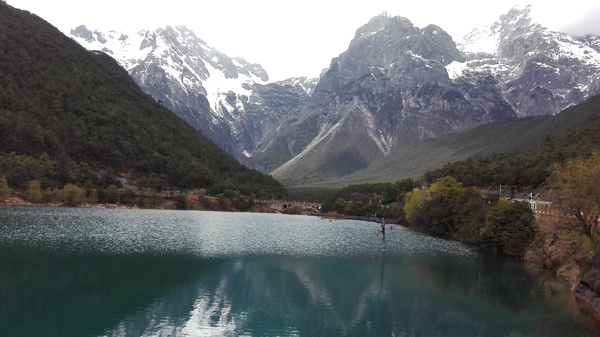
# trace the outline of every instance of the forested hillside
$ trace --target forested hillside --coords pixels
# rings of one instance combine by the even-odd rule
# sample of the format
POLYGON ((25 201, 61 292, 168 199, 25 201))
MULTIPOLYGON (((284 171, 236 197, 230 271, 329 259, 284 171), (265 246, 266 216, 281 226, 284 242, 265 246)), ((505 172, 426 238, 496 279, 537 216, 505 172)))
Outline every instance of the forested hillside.
POLYGON ((554 116, 536 117, 478 125, 454 133, 423 141, 417 144, 391 153, 386 157, 374 163, 365 169, 339 179, 320 184, 329 187, 340 187, 352 184, 383 182, 389 182, 422 175, 427 172, 441 167, 448 163, 468 160, 469 158, 473 161, 496 154, 506 154, 529 149, 539 146, 551 139, 558 139, 570 132, 574 132, 594 120, 600 117, 600 96, 594 96, 576 106, 571 107, 554 116))
POLYGON ((40 18, 27 12, 18 10, 0 1, 0 124, 0 175, 6 175, 9 182, 40 179, 39 174, 54 184, 77 182, 77 173, 83 170, 123 172, 141 181, 151 176, 174 188, 206 188, 220 194, 224 188, 240 190, 247 195, 284 197, 287 193, 284 187, 274 179, 241 165, 185 122, 141 91, 124 70, 108 56, 89 52, 40 18), (61 176, 50 172, 25 173, 26 177, 16 180, 11 178, 15 156, 12 154, 30 156, 35 159, 52 160, 65 173, 61 176))
POLYGON ((475 161, 469 160, 449 163, 438 169, 427 172, 423 176, 427 182, 431 183, 440 178, 447 176, 453 176, 465 186, 474 186, 483 187, 505 185, 513 192, 529 187, 537 188, 544 183, 554 169, 555 164, 559 164, 573 158, 587 158, 595 152, 600 151, 600 96, 596 96, 573 108, 562 112, 564 118, 587 116, 588 122, 581 127, 558 138, 548 135, 542 144, 531 149, 490 156, 475 161))

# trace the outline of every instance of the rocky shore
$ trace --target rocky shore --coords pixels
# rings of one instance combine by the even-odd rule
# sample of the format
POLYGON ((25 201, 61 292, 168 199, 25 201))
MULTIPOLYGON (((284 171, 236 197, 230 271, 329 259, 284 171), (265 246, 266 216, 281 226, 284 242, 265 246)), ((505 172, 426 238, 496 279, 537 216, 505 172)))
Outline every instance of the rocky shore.
POLYGON ((584 274, 579 282, 573 287, 573 294, 576 300, 581 307, 597 320, 600 321, 600 247, 598 244, 595 251, 591 268, 584 274))

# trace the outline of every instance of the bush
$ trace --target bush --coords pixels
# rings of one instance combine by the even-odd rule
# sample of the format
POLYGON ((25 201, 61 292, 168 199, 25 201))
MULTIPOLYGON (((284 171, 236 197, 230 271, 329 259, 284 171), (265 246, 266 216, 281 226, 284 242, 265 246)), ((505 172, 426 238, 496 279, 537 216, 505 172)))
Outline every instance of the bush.
POLYGON ((0 178, 0 202, 2 202, 6 200, 11 194, 11 190, 8 186, 7 180, 6 180, 4 176, 0 178))
POLYGON ((36 203, 40 201, 42 198, 41 186, 39 181, 34 180, 30 182, 29 181, 28 188, 25 193, 25 198, 29 201, 36 203))
POLYGON ((514 256, 522 256, 526 248, 533 238, 535 231, 534 223, 535 219, 532 211, 528 203, 516 202, 515 203, 502 199, 495 205, 488 210, 485 219, 485 225, 481 229, 480 234, 483 242, 498 249, 502 254, 514 256))
POLYGON ((71 184, 67 184, 63 189, 62 194, 62 199, 65 205, 66 204, 71 206, 75 206, 77 205, 82 201, 85 194, 85 191, 75 185, 71 184))
POLYGON ((187 208, 187 204, 186 197, 183 195, 179 194, 174 198, 175 202, 176 209, 181 210, 186 210, 187 208))
POLYGON ((106 192, 106 199, 109 204, 114 204, 118 202, 119 200, 119 188, 115 185, 111 185, 107 187, 106 192))
POLYGON ((288 207, 284 212, 284 214, 291 214, 289 215, 296 214, 301 214, 301 208, 296 206, 291 206, 293 207, 288 207))

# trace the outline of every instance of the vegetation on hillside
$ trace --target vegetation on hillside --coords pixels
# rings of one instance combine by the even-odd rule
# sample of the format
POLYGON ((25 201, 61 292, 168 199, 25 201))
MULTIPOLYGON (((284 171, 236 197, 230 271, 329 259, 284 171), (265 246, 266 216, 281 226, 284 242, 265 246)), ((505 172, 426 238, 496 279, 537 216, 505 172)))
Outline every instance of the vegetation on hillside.
POLYGON ((544 185, 552 202, 550 212, 540 215, 536 222, 536 236, 526 258, 552 270, 572 283, 578 282, 581 276, 588 271, 592 264, 594 254, 600 233, 598 218, 600 214, 600 192, 598 188, 600 181, 600 152, 593 152, 588 158, 575 158, 556 165, 551 175, 544 185))
MULTIPOLYGON (((596 120, 600 117, 600 95, 590 98, 581 104, 569 108, 554 116, 534 117, 510 121, 491 123, 473 126, 460 131, 435 138, 424 140, 415 145, 393 151, 387 156, 375 162, 365 169, 339 179, 320 183, 321 187, 339 188, 351 184, 358 184, 368 182, 390 182, 411 177, 421 176, 427 172, 441 167, 445 164, 469 160, 474 162, 482 158, 532 149, 543 144, 550 139, 559 139, 570 132, 574 132, 587 124, 596 120)), ((447 176, 449 172, 442 172, 431 179, 431 182, 440 177, 447 176)))
POLYGON ((156 184, 175 189, 204 188, 214 195, 229 189, 248 195, 281 198, 288 196, 285 188, 274 179, 241 165, 201 134, 143 92, 109 56, 89 52, 38 17, 0 3, 0 122, 0 175, 5 175, 10 187, 26 188, 25 184, 32 180, 40 181, 42 188, 47 186, 60 187, 70 183, 81 186, 89 180, 100 189, 102 177, 108 173, 125 173, 131 183, 139 184, 156 184))
POLYGON ((534 219, 530 204, 521 202, 513 203, 504 199, 500 200, 496 197, 484 197, 481 191, 471 187, 465 188, 452 177, 444 177, 431 184, 430 188, 418 189, 408 193, 405 197, 404 210, 406 215, 405 224, 418 230, 440 236, 447 236, 461 239, 466 242, 486 245, 497 249, 504 254, 516 256, 523 256, 527 246, 534 236, 534 219))
MULTIPOLYGON (((539 188, 551 174, 556 163, 561 163, 573 158, 589 158, 593 152, 600 149, 600 118, 594 118, 577 130, 568 133, 559 138, 547 136, 543 144, 534 148, 511 153, 495 155, 474 161, 470 160, 449 163, 438 169, 427 172, 423 175, 425 181, 430 183, 441 177, 450 175, 466 186, 476 186, 480 187, 497 186, 501 184, 506 185, 513 194, 526 187, 539 188)), ((589 100, 585 106, 597 115, 600 111, 600 95, 589 100)))

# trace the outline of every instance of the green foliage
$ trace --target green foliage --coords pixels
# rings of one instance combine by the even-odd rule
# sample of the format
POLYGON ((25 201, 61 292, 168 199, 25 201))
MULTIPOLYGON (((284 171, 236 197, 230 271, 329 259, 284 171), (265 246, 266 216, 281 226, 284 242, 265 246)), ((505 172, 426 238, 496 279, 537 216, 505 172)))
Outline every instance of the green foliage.
POLYGON ((104 177, 113 178, 115 173, 128 172, 128 178, 136 177, 142 180, 154 173, 160 179, 154 188, 212 188, 224 185, 226 181, 239 182, 234 188, 248 195, 281 198, 288 196, 285 187, 272 178, 241 165, 192 127, 144 93, 115 61, 103 54, 95 54, 87 51, 46 22, 26 12, 2 4, 0 11, 0 119, 0 154, 15 152, 16 156, 0 167, 10 186, 21 186, 31 180, 39 180, 43 187, 60 187, 70 183, 82 184, 90 179, 100 190, 112 184, 120 186, 117 182, 110 179, 99 182, 93 172, 113 172, 104 177))
MULTIPOLYGON (((305 200, 308 201, 319 201, 323 202, 323 212, 335 211, 341 213, 335 209, 334 204, 339 197, 349 202, 343 214, 362 216, 372 215, 376 213, 382 213, 380 204, 386 205, 395 204, 399 196, 408 191, 412 190, 416 183, 411 179, 406 179, 393 183, 384 183, 366 184, 350 185, 338 190, 320 189, 320 191, 328 191, 328 196, 320 200, 305 200)), ((391 217, 398 218, 403 211, 400 208, 395 208, 386 213, 386 217, 391 217)), ((311 188, 297 188, 292 191, 302 190, 307 191, 315 190, 311 188)))
POLYGON ((119 188, 115 185, 111 185, 107 187, 106 192, 106 201, 110 204, 116 204, 119 200, 119 188))
POLYGON ((486 244, 496 248, 504 254, 518 256, 522 256, 524 250, 532 240, 534 233, 534 218, 529 203, 513 203, 504 199, 499 202, 490 203, 490 199, 482 197, 482 191, 472 187, 464 188, 453 177, 443 177, 434 182, 429 189, 415 190, 406 194, 404 198, 405 223, 410 226, 419 230, 436 235, 460 238, 469 243, 486 244))
POLYGON ((179 194, 174 198, 176 209, 181 210, 186 210, 187 208, 187 204, 186 197, 183 195, 179 194))
POLYGON ((120 201, 121 204, 128 205, 133 205, 135 201, 136 196, 134 192, 131 188, 125 188, 123 189, 122 189, 119 195, 120 201))
POLYGON ((427 191, 423 190, 414 190, 405 194, 404 201, 404 208, 403 208, 405 215, 405 219, 409 222, 415 221, 415 215, 418 208, 425 202, 427 195, 427 191))
POLYGON ((338 213, 340 214, 344 214, 346 211, 346 201, 342 198, 338 198, 334 204, 333 206, 333 210, 338 213))
POLYGON ((435 182, 428 190, 416 190, 406 197, 405 210, 407 214, 406 220, 409 225, 436 235, 445 236, 459 236, 469 242, 478 243, 479 239, 478 230, 474 230, 472 226, 477 226, 486 210, 486 204, 481 191, 473 188, 463 188, 453 177, 444 177, 435 182))
POLYGON ((44 191, 42 195, 42 198, 45 203, 49 203, 53 201, 54 201, 55 197, 58 192, 57 188, 53 190, 51 187, 47 187, 44 191))
POLYGON ((284 212, 284 214, 288 214, 293 215, 301 214, 302 210, 301 208, 296 206, 291 206, 293 207, 288 207, 284 212))
POLYGON ((314 187, 316 188, 308 187, 290 187, 288 189, 291 199, 298 201, 309 202, 325 202, 328 200, 335 200, 340 190, 338 189, 332 189, 322 188, 314 187))
POLYGON ((29 201, 36 203, 40 201, 42 198, 41 186, 39 181, 34 180, 28 183, 28 187, 26 191, 25 192, 25 198, 29 201))
POLYGON ((523 254, 524 250, 534 237, 534 223, 535 219, 528 203, 518 202, 513 203, 503 199, 488 210, 485 219, 485 224, 480 233, 483 242, 496 248, 501 252, 505 254, 519 256, 523 254))
POLYGON ((2 202, 6 200, 11 194, 11 190, 8 185, 6 178, 3 175, 0 179, 0 202, 2 202))
MULTIPOLYGON (((491 156, 475 161, 468 160, 450 163, 445 165, 441 168, 425 173, 423 178, 428 182, 432 182, 441 177, 451 175, 466 186, 496 186, 500 184, 507 185, 509 191, 512 195, 526 187, 540 187, 550 175, 553 170, 555 163, 561 163, 569 159, 581 157, 585 158, 589 157, 600 148, 600 120, 597 116, 600 112, 600 96, 596 96, 583 104, 578 109, 586 109, 587 123, 575 131, 567 133, 558 139, 549 134, 545 138, 543 144, 531 149, 491 156)), ((576 111, 567 110, 562 117, 569 114, 576 115, 576 111)))
POLYGON ((66 205, 75 206, 79 205, 83 199, 85 192, 84 190, 72 184, 67 184, 62 191, 62 200, 66 205))
POLYGON ((85 192, 85 196, 88 197, 89 197, 93 194, 95 187, 94 189, 94 184, 89 180, 84 183, 83 188, 85 192))

